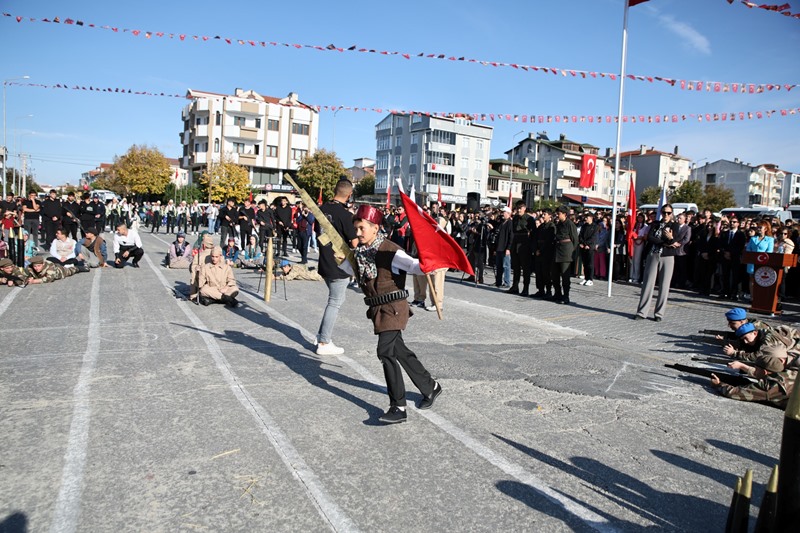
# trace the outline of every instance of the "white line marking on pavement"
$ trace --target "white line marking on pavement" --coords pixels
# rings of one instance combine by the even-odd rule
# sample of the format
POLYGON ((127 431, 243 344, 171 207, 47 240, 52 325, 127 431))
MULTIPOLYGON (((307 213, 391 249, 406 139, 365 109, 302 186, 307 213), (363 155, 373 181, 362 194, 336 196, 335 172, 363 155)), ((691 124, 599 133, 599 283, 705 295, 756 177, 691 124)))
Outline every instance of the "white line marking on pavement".
MULTIPOLYGON (((300 454, 267 411, 250 395, 233 370, 220 348, 214 336, 208 333, 208 329, 192 310, 189 303, 176 300, 176 304, 184 313, 204 341, 218 369, 241 405, 251 414, 290 472, 304 487, 311 502, 333 531, 358 531, 357 526, 352 521, 327 493, 321 481, 306 463, 300 454)), ((172 291, 170 284, 146 254, 145 260, 168 291, 172 291)))
POLYGON ((95 269, 91 290, 87 346, 78 381, 73 391, 74 406, 60 488, 50 529, 54 533, 69 533, 76 531, 80 515, 80 504, 91 414, 91 408, 89 400, 90 392, 90 384, 100 347, 99 325, 100 321, 99 296, 99 288, 102 269, 95 269))
POLYGON ((558 325, 551 322, 528 315, 517 313, 504 309, 500 309, 470 301, 467 301, 454 298, 448 297, 448 302, 458 303, 473 308, 480 308, 486 312, 501 315, 509 316, 520 321, 528 323, 541 329, 547 329, 556 331, 562 334, 567 334, 573 336, 584 336, 589 334, 587 332, 570 327, 558 325))
MULTIPOLYGON (((475 439, 440 415, 429 411, 421 411, 411 406, 415 411, 465 446, 474 453, 507 474, 533 489, 581 520, 594 529, 601 532, 615 532, 616 530, 605 518, 556 491, 522 466, 495 452, 487 446, 475 439)), ((254 296, 248 291, 239 292, 267 312, 270 317, 297 329, 311 343, 315 335, 287 317, 269 307, 260 299, 254 296)), ((335 357, 352 368, 363 378, 369 382, 385 387, 384 383, 363 366, 346 356, 340 355, 335 357)))
POLYGON ((22 290, 22 287, 17 287, 8 294, 3 300, 0 304, 0 317, 8 309, 10 305, 17 296, 22 290))
POLYGON ((617 380, 626 369, 629 363, 625 362, 622 367, 617 373, 611 383, 608 387, 605 392, 608 393, 614 385, 615 384, 617 380))

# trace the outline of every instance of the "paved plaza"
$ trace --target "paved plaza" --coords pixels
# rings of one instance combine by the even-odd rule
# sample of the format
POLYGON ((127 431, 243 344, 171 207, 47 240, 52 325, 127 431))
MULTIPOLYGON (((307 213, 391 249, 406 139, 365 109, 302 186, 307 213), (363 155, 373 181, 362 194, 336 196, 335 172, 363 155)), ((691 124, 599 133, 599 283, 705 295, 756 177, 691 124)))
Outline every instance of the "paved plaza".
MULTIPOLYGON (((417 309, 403 337, 445 389, 429 412, 410 408, 408 423, 385 427, 377 419, 388 406, 376 342, 360 292, 350 288, 335 329, 334 341, 347 350, 343 356, 315 356, 314 341, 327 295, 324 283, 295 281, 277 285, 269 303, 264 302, 257 272, 235 271, 242 290, 238 309, 198 306, 175 295, 187 289, 188 273, 160 266, 170 237, 142 232, 146 254, 139 269, 99 269, 48 285, 0 289, 0 531, 558 531, 722 531, 735 480, 749 468, 754 469, 753 523, 768 475, 779 454, 783 412, 775 408, 724 399, 710 389, 705 378, 684 375, 663 366, 715 351, 687 340, 701 328, 722 329, 728 303, 674 291, 663 322, 631 320, 639 292, 636 286, 616 285, 609 299, 605 282, 587 288, 573 283, 570 307, 501 293, 493 287, 462 284, 460 272, 447 274, 443 321, 432 312, 417 309)), ((782 322, 796 321, 797 308, 789 304, 782 322)), ((410 405, 421 397, 408 381, 410 405)))

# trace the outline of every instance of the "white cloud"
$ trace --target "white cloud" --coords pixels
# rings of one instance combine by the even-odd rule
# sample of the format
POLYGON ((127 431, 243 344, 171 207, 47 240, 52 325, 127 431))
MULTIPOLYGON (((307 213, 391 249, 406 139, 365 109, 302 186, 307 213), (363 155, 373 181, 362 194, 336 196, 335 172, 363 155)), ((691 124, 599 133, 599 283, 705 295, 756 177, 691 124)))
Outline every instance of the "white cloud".
POLYGON ((690 49, 698 52, 703 55, 711 55, 711 45, 709 40, 702 34, 687 23, 676 20, 673 16, 664 14, 659 14, 658 19, 662 26, 676 35, 681 38, 683 44, 690 49))

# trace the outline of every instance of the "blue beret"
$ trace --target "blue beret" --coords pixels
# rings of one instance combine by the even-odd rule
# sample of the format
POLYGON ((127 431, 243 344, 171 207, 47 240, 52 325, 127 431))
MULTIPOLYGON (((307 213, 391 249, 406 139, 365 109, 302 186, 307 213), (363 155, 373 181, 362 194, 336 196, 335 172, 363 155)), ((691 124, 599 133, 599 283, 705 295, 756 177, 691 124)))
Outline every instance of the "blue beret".
POLYGON ((749 333, 755 330, 755 328, 752 323, 748 323, 750 322, 744 324, 737 329, 735 333, 738 339, 749 333))
POLYGON ((728 321, 732 321, 745 320, 747 316, 746 310, 742 308, 733 308, 726 312, 725 316, 728 321))
POLYGON ((292 263, 288 260, 284 259, 280 261, 279 267, 282 268, 286 266, 290 266, 291 264, 292 263))

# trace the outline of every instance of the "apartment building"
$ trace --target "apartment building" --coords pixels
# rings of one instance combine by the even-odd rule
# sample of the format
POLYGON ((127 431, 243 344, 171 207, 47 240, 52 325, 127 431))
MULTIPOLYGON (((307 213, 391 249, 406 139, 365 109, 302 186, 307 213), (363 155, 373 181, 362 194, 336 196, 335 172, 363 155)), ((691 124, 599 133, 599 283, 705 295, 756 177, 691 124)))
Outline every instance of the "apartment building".
POLYGON ((737 207, 747 207, 753 205, 764 205, 770 207, 778 207, 783 205, 783 184, 786 173, 773 164, 751 165, 734 157, 734 161, 721 160, 703 165, 694 170, 694 179, 698 180, 704 185, 713 184, 726 187, 733 190, 737 207))
POLYGON ((800 173, 788 171, 783 171, 784 175, 782 187, 782 197, 781 204, 784 206, 792 204, 792 202, 800 202, 800 173))
POLYGON ((675 147, 672 153, 657 150, 653 147, 648 148, 641 144, 639 149, 620 153, 621 166, 636 170, 637 176, 637 190, 640 194, 647 187, 663 187, 665 182, 668 190, 672 191, 679 187, 683 182, 691 179, 693 166, 691 159, 684 157, 680 155, 678 146, 675 147))
POLYGON ((252 185, 265 191, 289 191, 292 187, 283 184, 283 173, 297 170, 303 158, 312 155, 318 148, 318 111, 300 102, 296 94, 291 92, 286 98, 263 96, 251 90, 246 91, 237 88, 232 96, 189 89, 186 97, 192 100, 182 111, 183 131, 180 135, 183 149, 180 167, 198 175, 211 163, 220 161, 223 155, 248 169, 252 185))
POLYGON ((493 127, 471 123, 471 119, 463 117, 437 117, 415 114, 390 114, 376 125, 375 194, 385 193, 390 183, 394 186, 394 180, 400 177, 407 193, 412 183, 417 194, 416 201, 421 202, 435 201, 440 187, 442 194, 442 201, 449 204, 466 205, 467 193, 474 192, 484 195, 487 183, 493 127))

